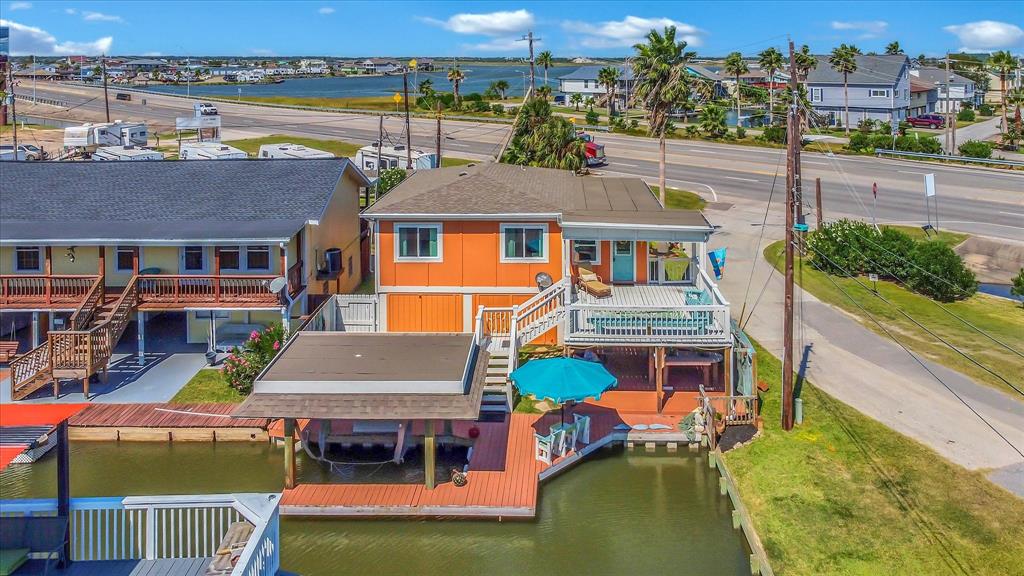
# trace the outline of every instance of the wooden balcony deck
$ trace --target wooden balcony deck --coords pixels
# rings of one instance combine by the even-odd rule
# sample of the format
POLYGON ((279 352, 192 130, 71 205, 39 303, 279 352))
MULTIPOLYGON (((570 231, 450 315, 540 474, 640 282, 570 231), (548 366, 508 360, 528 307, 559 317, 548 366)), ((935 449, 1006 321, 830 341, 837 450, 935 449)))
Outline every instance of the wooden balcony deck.
MULTIPOLYGON (((654 400, 646 397, 654 393, 626 392, 645 396, 639 401, 651 403, 651 412, 621 412, 615 409, 614 402, 584 403, 566 411, 566 421, 571 421, 573 411, 591 416, 591 441, 589 445, 578 444, 576 451, 553 461, 551 466, 535 459, 534 432, 546 432, 561 419, 557 410, 543 415, 512 413, 503 421, 475 423, 481 433, 474 444, 469 464, 468 485, 460 488, 447 481, 430 490, 420 484, 304 484, 284 492, 281 504, 282 515, 317 516, 388 516, 530 518, 535 515, 540 481, 581 460, 583 456, 615 441, 683 441, 676 427, 685 412, 653 414, 654 400), (640 431, 615 429, 622 424, 664 424, 667 430, 640 431)), ((631 405, 633 399, 628 396, 619 399, 622 405, 631 405)))
MULTIPOLYGON (((178 558, 174 559, 144 560, 118 560, 74 561, 64 570, 52 569, 47 573, 56 576, 204 576, 212 558, 178 558)), ((31 560, 14 572, 14 576, 40 575, 44 573, 44 562, 39 560, 31 560)))

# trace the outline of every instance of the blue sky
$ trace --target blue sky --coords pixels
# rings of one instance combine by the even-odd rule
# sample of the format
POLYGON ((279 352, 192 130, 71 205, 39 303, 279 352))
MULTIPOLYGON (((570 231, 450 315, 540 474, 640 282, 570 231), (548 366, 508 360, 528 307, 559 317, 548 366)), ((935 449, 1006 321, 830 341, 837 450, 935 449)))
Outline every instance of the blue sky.
POLYGON ((1024 1, 879 2, 474 2, 202 1, 0 1, 0 17, 11 29, 12 54, 60 55, 77 54, 290 56, 305 55, 350 56, 396 55, 465 56, 524 56, 526 44, 514 41, 529 28, 542 38, 540 49, 551 50, 555 56, 622 56, 648 29, 673 23, 701 55, 723 55, 734 50, 752 54, 770 46, 783 47, 786 34, 822 53, 841 42, 856 43, 863 51, 881 51, 887 42, 898 39, 909 55, 937 55, 949 50, 993 51, 1001 48, 1024 53, 1024 1))

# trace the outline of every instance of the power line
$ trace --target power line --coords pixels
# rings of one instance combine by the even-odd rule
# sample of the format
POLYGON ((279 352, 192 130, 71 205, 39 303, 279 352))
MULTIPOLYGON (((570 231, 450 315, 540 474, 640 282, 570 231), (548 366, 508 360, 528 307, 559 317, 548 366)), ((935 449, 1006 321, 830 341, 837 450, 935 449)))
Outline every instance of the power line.
POLYGON ((991 423, 943 380, 889 330, 883 325, 826 272, 819 267, 812 260, 812 265, 825 275, 827 279, 864 313, 891 339, 898 345, 948 391, 1011 448, 1024 459, 1024 453, 1019 449, 991 423))
MULTIPOLYGON (((761 246, 773 197, 781 162, 783 155, 779 154, 766 208, 764 214, 751 268, 743 298, 743 306, 741 310, 739 325, 745 326, 745 322, 743 321, 747 299, 756 267, 760 257, 761 246)), ((767 278, 765 284, 750 311, 750 316, 752 316, 763 293, 768 282, 771 278, 771 272, 767 278)))
POLYGON ((857 277, 844 267, 840 266, 833 260, 812 246, 810 246, 815 253, 826 260, 833 266, 843 272, 861 287, 885 303, 892 307, 898 312, 920 328, 969 361, 992 375, 1023 396, 1024 396, 1024 391, 1013 384, 1003 376, 974 359, 974 358, 929 329, 898 306, 877 292, 871 289, 860 281, 857 277))

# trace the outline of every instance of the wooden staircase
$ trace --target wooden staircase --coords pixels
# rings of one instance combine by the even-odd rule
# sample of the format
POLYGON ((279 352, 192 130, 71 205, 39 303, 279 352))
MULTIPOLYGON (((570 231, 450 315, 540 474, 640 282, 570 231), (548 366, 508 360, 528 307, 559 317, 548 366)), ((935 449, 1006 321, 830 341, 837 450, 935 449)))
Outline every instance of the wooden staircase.
POLYGON ((511 408, 511 385, 509 381, 510 351, 507 344, 507 339, 493 339, 489 348, 489 356, 480 411, 481 420, 502 420, 511 408))
POLYGON ((120 294, 107 294, 101 277, 97 279, 69 321, 70 330, 49 332, 47 341, 11 363, 11 400, 20 400, 46 385, 54 384, 54 396, 59 395, 59 379, 83 379, 84 394, 88 396, 89 378, 98 373, 105 373, 114 348, 122 335, 138 303, 137 279, 134 275, 120 294))

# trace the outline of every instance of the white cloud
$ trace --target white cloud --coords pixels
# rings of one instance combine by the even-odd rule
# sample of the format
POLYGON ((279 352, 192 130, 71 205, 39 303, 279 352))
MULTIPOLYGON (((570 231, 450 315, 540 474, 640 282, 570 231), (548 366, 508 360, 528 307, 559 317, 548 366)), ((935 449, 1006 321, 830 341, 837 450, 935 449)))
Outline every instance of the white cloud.
POLYGON ((65 7, 64 12, 69 15, 73 15, 77 13, 77 11, 73 8, 66 8, 65 7))
POLYGON ((706 32, 694 26, 665 17, 657 18, 648 18, 632 16, 626 16, 623 20, 594 23, 571 21, 562 22, 563 29, 580 37, 580 45, 590 48, 606 48, 629 47, 641 42, 652 29, 662 31, 664 27, 675 26, 677 31, 677 40, 685 40, 689 46, 700 46, 706 32))
MULTIPOLYGON (((502 38, 495 38, 484 42, 472 44, 463 44, 462 48, 467 51, 471 52, 475 51, 496 52, 516 52, 525 54, 528 45, 518 37, 504 37, 502 38)), ((534 40, 534 46, 536 47, 544 45, 541 40, 534 40)))
POLYGON ((986 20, 943 27, 945 31, 957 36, 962 44, 961 50, 968 51, 985 51, 1008 48, 1019 45, 1024 38, 1024 31, 1017 25, 997 21, 986 20))
POLYGON ((82 13, 84 20, 89 21, 121 22, 124 20, 119 16, 115 15, 110 15, 98 12, 88 11, 82 13))
POLYGON ((331 14, 335 12, 335 8, 326 6, 318 9, 318 13, 323 15, 327 15, 331 14))
POLYGON ((879 20, 875 21, 831 21, 831 29, 843 31, 861 31, 859 39, 869 39, 877 37, 885 33, 888 28, 888 22, 879 20))
POLYGON ((505 11, 477 14, 465 13, 453 15, 446 20, 439 20, 427 17, 421 17, 420 20, 459 34, 495 36, 504 36, 516 33, 525 32, 534 25, 534 18, 533 14, 524 9, 513 11, 505 11))
POLYGON ((16 1, 18 2, 13 2, 9 5, 8 9, 11 11, 22 10, 27 10, 32 8, 32 2, 16 1))
POLYGON ((11 54, 16 56, 21 55, 94 55, 109 53, 114 38, 109 36, 89 42, 59 41, 51 34, 37 27, 29 26, 8 20, 0 19, 0 26, 7 26, 10 30, 10 48, 11 54))
POLYGON ((156 51, 157 52, 146 52, 142 54, 141 55, 141 56, 148 57, 158 57, 164 55, 160 52, 156 51))

